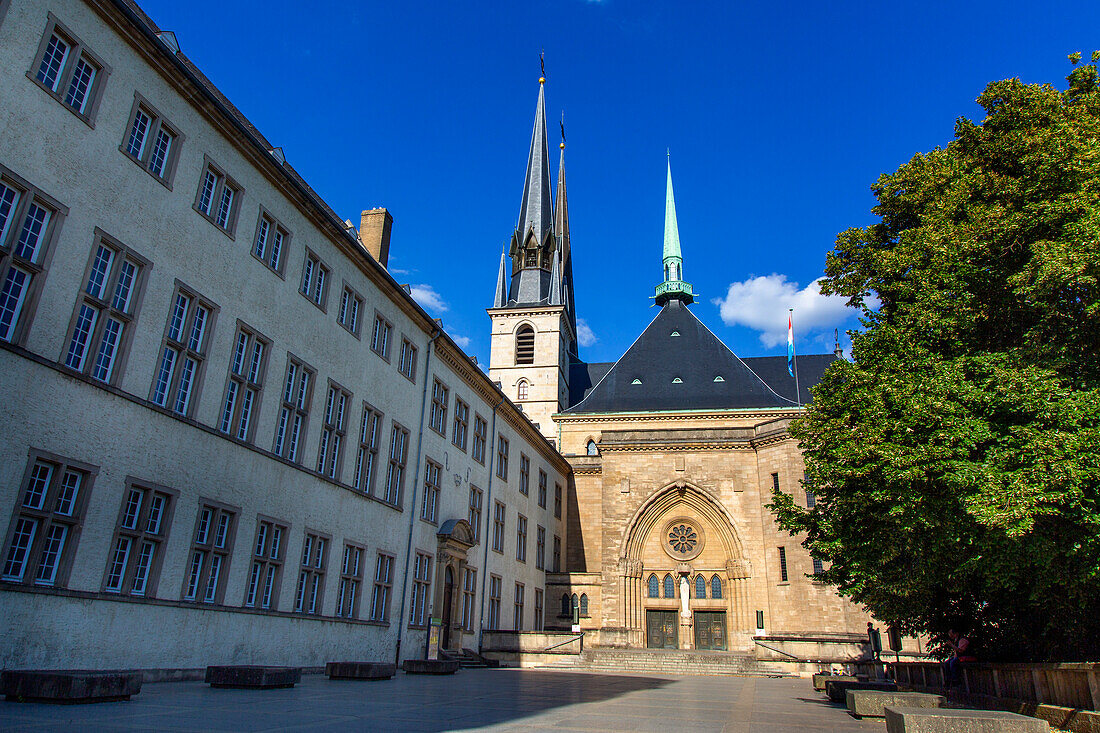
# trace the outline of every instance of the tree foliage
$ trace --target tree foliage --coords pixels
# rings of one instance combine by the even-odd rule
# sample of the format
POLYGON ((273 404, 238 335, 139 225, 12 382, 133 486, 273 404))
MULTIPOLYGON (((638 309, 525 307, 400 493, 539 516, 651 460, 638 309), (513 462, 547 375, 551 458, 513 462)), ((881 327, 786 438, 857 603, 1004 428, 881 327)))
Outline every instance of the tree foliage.
POLYGON ((841 232, 827 260, 822 293, 842 295, 862 311, 862 329, 853 333, 852 361, 834 363, 814 392, 813 404, 792 431, 805 448, 806 484, 818 497, 815 509, 801 509, 786 494, 775 494, 771 508, 782 528, 807 536, 804 543, 815 556, 831 563, 824 578, 884 621, 908 631, 942 635, 949 625, 968 624, 986 659, 1100 659, 1100 112, 1099 53, 1086 65, 1074 54, 1066 90, 1012 79, 990 83, 977 100, 987 114, 981 124, 959 118, 950 144, 914 158, 874 184, 876 224, 841 232))

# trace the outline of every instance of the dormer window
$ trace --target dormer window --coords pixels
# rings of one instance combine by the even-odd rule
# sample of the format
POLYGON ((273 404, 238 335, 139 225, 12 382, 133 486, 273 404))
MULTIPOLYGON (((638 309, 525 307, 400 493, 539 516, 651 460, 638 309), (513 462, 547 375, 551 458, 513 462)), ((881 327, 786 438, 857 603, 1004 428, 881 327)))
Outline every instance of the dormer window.
POLYGON ((524 267, 533 267, 537 266, 537 251, 533 249, 530 249, 525 252, 525 258, 524 267))
POLYGON ((670 333, 670 337, 679 337, 680 335, 679 331, 674 330, 670 333))
POLYGON ((712 380, 716 383, 725 382, 724 378, 720 375, 718 375, 712 380))
POLYGON ((631 384, 634 385, 638 385, 642 384, 642 381, 638 378, 636 378, 632 380, 631 384))
POLYGON ((675 377, 672 381, 673 384, 681 384, 683 383, 681 378, 677 377, 675 377))

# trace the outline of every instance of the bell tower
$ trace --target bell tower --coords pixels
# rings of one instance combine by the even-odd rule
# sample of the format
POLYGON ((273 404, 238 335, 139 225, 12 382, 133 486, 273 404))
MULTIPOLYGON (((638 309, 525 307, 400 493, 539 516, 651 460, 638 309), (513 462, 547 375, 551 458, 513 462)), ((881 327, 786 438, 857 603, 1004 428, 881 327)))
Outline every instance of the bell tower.
POLYGON ((556 206, 552 200, 545 111, 545 77, 540 77, 538 98, 518 221, 509 244, 501 254, 493 307, 488 310, 492 323, 489 374, 549 439, 556 442, 556 427, 550 416, 568 407, 568 377, 570 360, 578 358, 564 162, 564 138, 560 145, 556 206))

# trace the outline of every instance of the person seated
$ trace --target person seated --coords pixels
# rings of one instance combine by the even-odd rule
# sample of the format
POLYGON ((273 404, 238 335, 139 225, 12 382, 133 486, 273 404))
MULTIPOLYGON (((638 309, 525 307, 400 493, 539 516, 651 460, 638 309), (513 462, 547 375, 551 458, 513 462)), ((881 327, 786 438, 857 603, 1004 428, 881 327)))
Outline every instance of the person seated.
POLYGON ((977 661, 972 649, 972 645, 969 638, 952 627, 948 632, 946 643, 951 649, 951 654, 944 663, 945 679, 947 686, 954 686, 960 684, 959 673, 959 667, 961 663, 973 662, 977 661))

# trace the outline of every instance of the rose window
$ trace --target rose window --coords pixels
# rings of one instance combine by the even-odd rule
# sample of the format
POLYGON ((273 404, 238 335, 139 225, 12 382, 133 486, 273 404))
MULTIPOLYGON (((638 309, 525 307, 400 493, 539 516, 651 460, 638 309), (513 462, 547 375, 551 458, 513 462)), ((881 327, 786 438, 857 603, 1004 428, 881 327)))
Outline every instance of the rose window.
POLYGON ((698 535, 692 526, 685 524, 677 524, 670 528, 668 535, 668 542, 673 551, 680 555, 687 555, 692 553, 698 544, 698 535))

